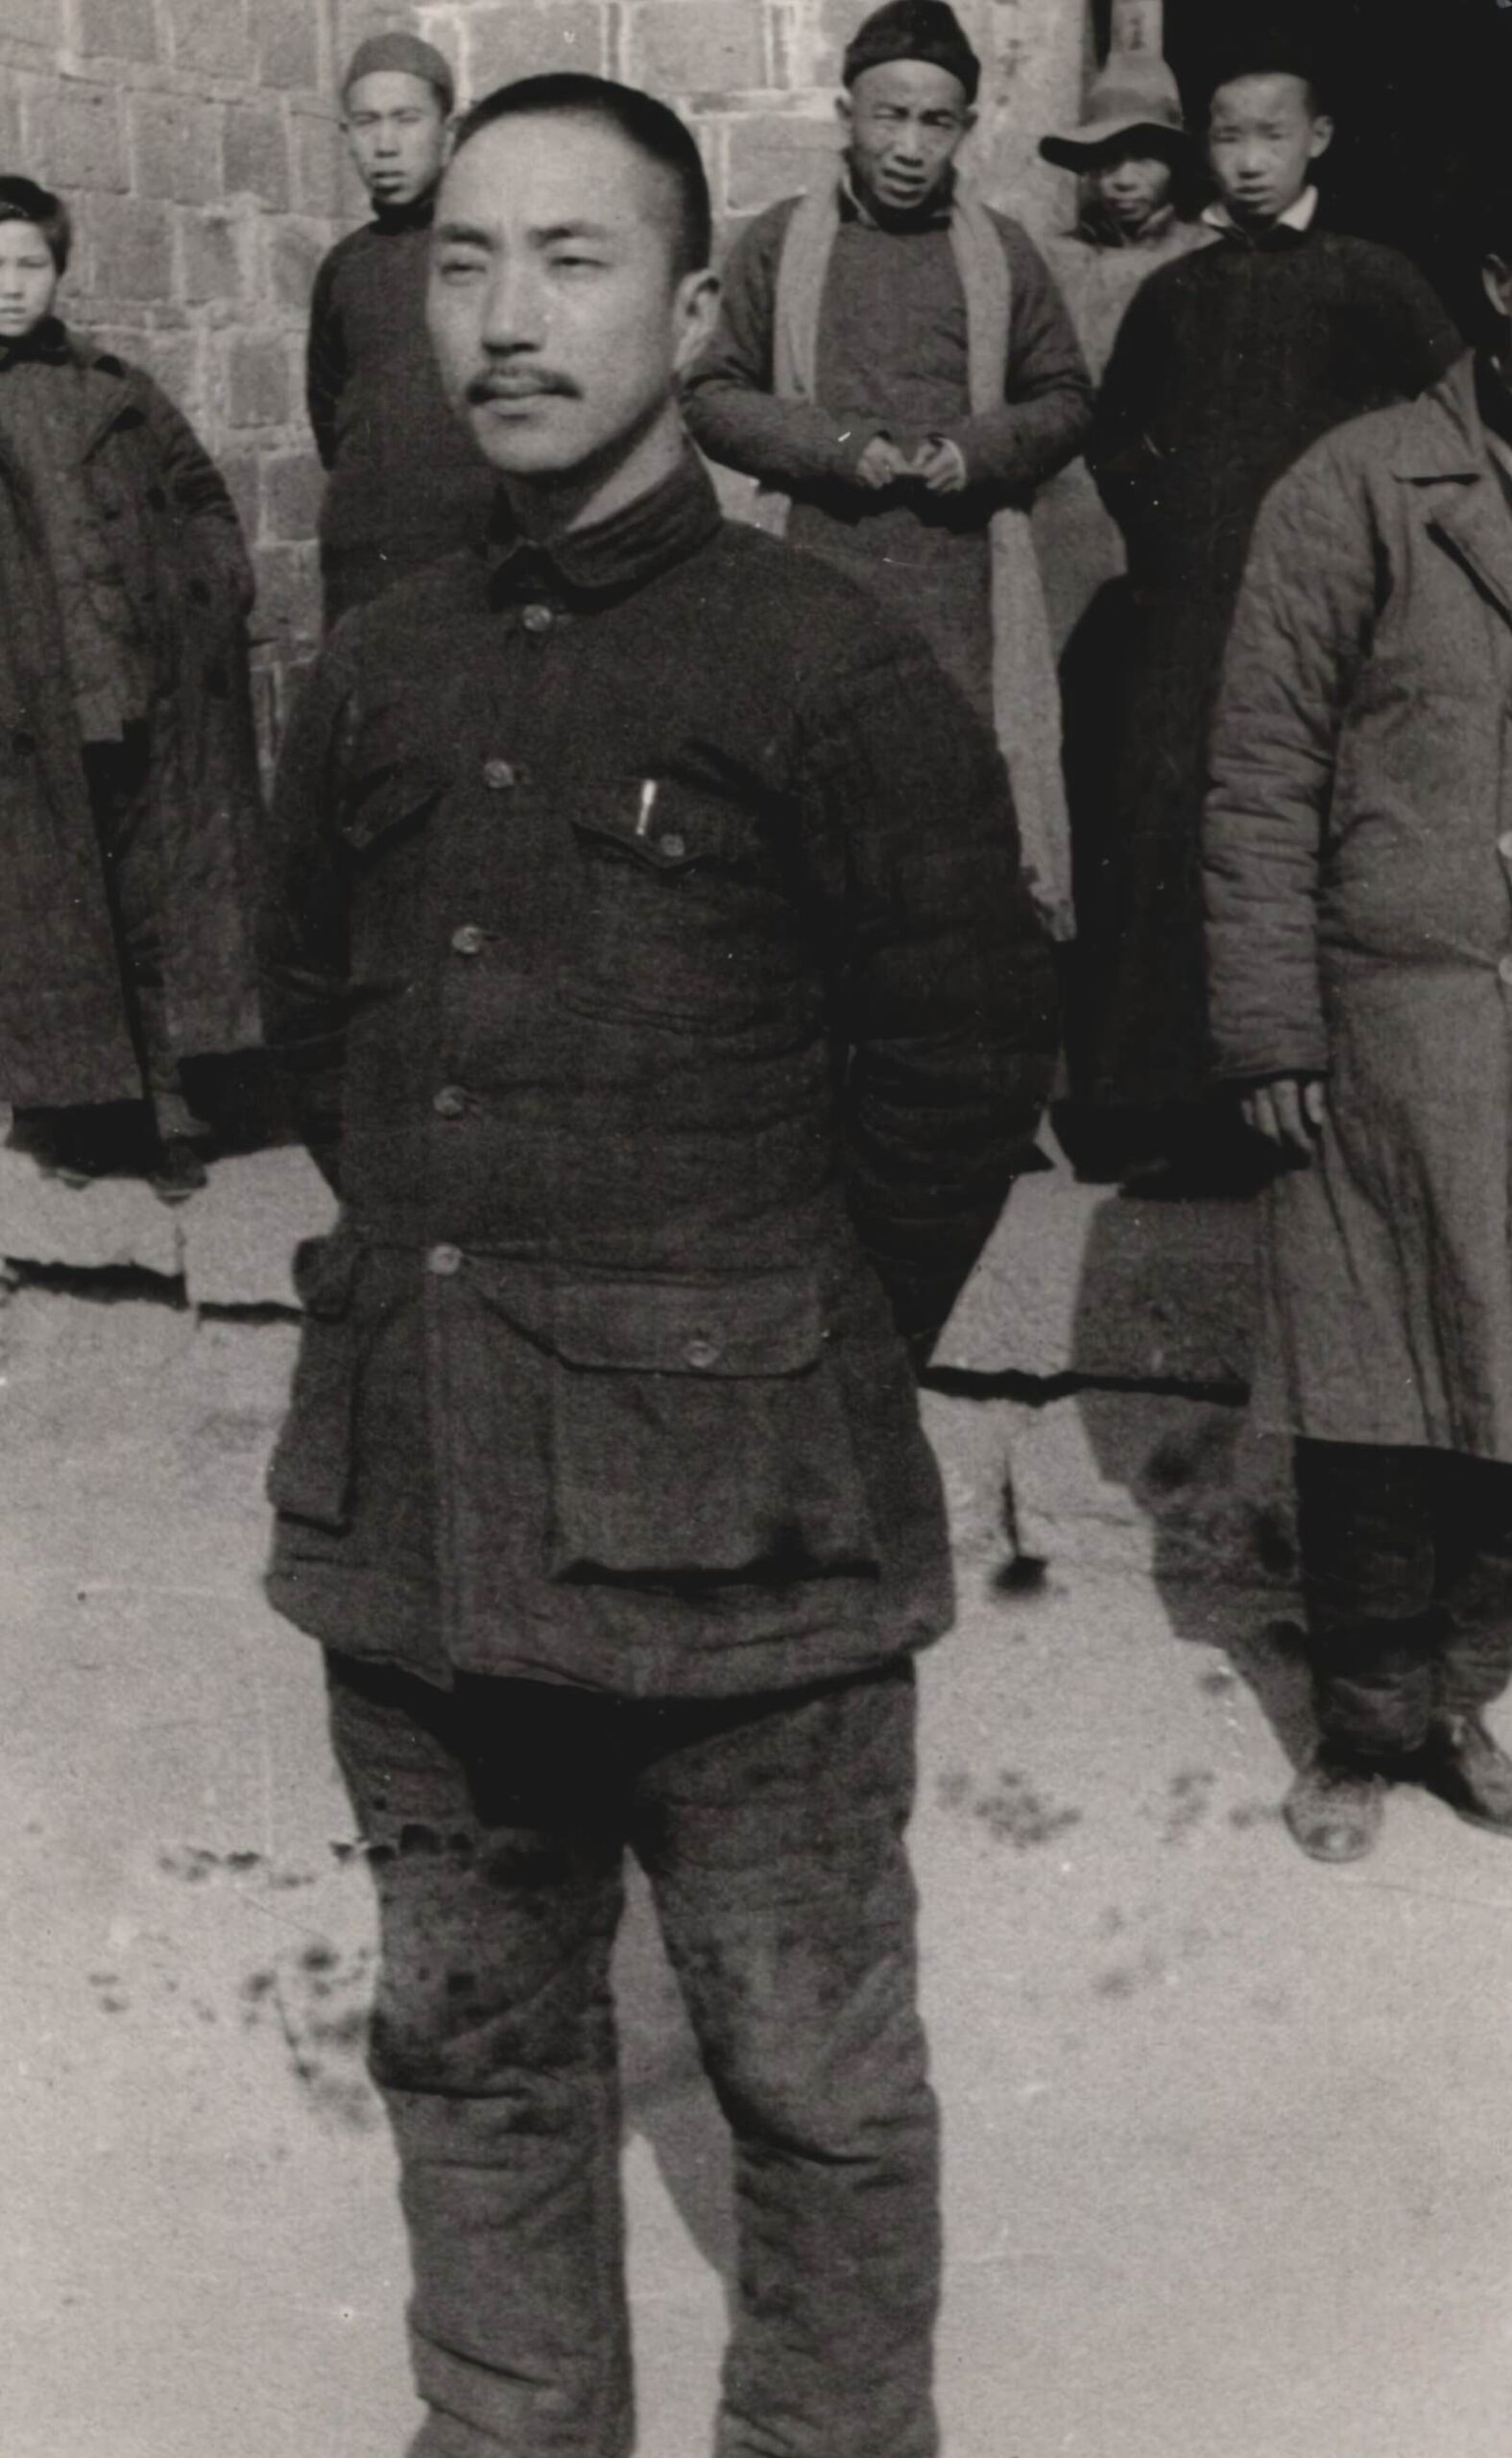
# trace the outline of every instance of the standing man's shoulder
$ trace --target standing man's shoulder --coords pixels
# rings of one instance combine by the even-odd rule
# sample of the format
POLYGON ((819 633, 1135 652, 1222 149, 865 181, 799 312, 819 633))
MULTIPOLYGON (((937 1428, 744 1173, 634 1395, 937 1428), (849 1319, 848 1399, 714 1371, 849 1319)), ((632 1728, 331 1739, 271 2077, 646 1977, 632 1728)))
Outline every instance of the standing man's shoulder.
POLYGON ((372 251, 376 226, 370 220, 338 239, 325 253, 317 267, 316 280, 317 288, 328 292, 345 272, 363 259, 372 251))
POLYGON ((800 191, 777 201, 757 213, 737 231, 728 248, 722 271, 726 283, 732 277, 748 279, 769 277, 774 284, 786 235, 796 210, 805 202, 806 192, 800 191))
POLYGON ((753 694, 773 692, 778 706, 800 729, 806 730, 879 678, 885 678, 890 699, 906 687, 909 710, 917 714, 919 693, 931 700, 933 684, 951 691, 923 636, 891 613, 876 591, 823 558, 739 521, 727 520, 697 563, 696 585, 708 638, 733 643, 744 688, 753 694))

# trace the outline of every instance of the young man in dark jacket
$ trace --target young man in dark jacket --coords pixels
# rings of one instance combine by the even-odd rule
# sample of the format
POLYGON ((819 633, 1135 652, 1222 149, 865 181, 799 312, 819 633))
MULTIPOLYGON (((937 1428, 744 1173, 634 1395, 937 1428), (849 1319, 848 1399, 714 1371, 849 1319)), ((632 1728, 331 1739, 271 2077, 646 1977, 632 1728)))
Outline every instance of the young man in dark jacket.
POLYGON ((913 1652, 948 1625, 952 1597, 939 1482, 919 1427, 912 1380, 1028 1151, 1054 1046, 1047 956, 1019 881, 1013 812, 997 750, 923 645, 845 578, 722 518, 682 430, 672 386, 711 320, 708 195, 692 137, 661 104, 593 78, 553 77, 500 90, 465 122, 439 205, 431 319, 446 387, 506 484, 510 523, 354 615, 315 670, 281 771, 267 940, 268 1024, 302 1093, 311 1146, 342 1193, 342 1225, 300 1264, 309 1321, 272 1489, 280 1512, 272 1596, 327 1649, 336 1741, 380 1891, 383 1959, 372 2055, 399 2147, 416 2274, 413 2346, 427 2419, 414 2458, 620 2458, 632 2442, 609 1964, 628 1847, 641 1863, 734 2143, 742 2264, 718 2444, 729 2458, 789 2446, 838 2458, 928 2458, 938 2253, 936 2124, 915 2001, 912 1892, 901 1841, 912 1791, 913 1652))
POLYGON ((1060 762, 1059 701, 1049 630, 1028 514, 1037 485, 1070 461, 1087 433, 1091 393, 1078 344, 1053 278, 1022 228, 984 205, 957 176, 957 158, 973 124, 981 64, 946 0, 888 0, 859 26, 846 50, 839 110, 846 155, 835 180, 760 213, 731 251, 716 332, 686 378, 686 413, 693 439, 711 459, 761 481, 760 518, 852 575, 921 630, 982 718, 996 726, 1008 763, 1036 898, 1064 936, 1071 930, 1069 850, 1060 762))
POLYGON ((1098 1047, 1090 1070, 1093 1096, 1121 1119, 1125 1159, 1170 1163, 1169 1192, 1247 1184, 1254 1158, 1208 1105, 1209 1059, 1203 976, 1199 840, 1207 736, 1224 644, 1254 518, 1267 488, 1322 434, 1354 415, 1421 391, 1457 355, 1459 341, 1425 278, 1396 252, 1325 228, 1313 174, 1333 128, 1294 52, 1261 37, 1237 51, 1212 96, 1207 142, 1219 200, 1210 210, 1216 243, 1156 274, 1133 299, 1109 363, 1087 460, 1126 542, 1135 617, 1106 908, 1113 927, 1092 958, 1105 976, 1098 1047))
POLYGON ((452 73, 441 52, 412 35, 389 31, 359 44, 343 84, 344 121, 353 161, 373 202, 373 220, 336 244, 320 266, 312 298, 307 351, 307 411, 327 482, 321 516, 320 540, 326 625, 403 575, 472 537, 492 496, 492 473, 444 404, 423 322, 430 228, 454 99, 452 73))

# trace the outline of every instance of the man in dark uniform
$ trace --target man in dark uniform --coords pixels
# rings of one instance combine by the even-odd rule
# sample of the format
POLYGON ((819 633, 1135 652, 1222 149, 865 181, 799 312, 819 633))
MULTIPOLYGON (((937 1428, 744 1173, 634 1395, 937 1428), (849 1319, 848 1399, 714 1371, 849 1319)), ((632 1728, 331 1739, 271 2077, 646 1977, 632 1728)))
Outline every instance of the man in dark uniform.
POLYGON ((935 2447, 929 2356, 939 2274, 936 2121, 915 1998, 912 1889, 901 1841, 913 1789, 913 1652, 948 1627, 953 1605, 939 1480, 919 1427, 910 1357, 923 1360, 1030 1147, 1055 1039, 1046 953, 1023 890, 1001 757, 923 643, 848 578, 721 516, 680 425, 673 382, 711 322, 708 192, 691 135, 661 104, 594 78, 556 76, 500 89, 465 121, 438 206, 430 318, 446 387, 505 482, 505 525, 354 614, 321 660, 294 721, 281 776, 266 937, 268 1025, 302 1094, 309 1144, 343 1195, 341 1226, 300 1260, 308 1317, 291 1413, 275 1463, 276 1604, 327 1648, 335 1740, 379 1887, 383 1956, 371 2055, 397 2139, 416 2276, 411 2329, 426 2420, 412 2458, 617 2458, 633 2440, 609 1965, 627 1848, 640 1861, 734 2145, 741 2269, 718 2433, 722 2458, 926 2458, 935 2447))
POLYGON ((343 87, 344 124, 355 166, 373 202, 374 219, 336 244, 321 264, 313 291, 307 350, 307 405, 320 458, 328 474, 319 528, 326 624, 404 574, 473 537, 492 498, 492 473, 444 403, 423 321, 430 228, 454 99, 452 73, 441 52, 410 34, 393 31, 364 40, 353 54, 343 87))

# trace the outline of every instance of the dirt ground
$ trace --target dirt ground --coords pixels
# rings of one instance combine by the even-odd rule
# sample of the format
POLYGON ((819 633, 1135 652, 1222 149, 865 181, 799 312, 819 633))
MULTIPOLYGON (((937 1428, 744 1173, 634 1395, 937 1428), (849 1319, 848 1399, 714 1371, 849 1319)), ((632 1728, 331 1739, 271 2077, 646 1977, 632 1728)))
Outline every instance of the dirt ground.
MULTIPOLYGON (((1004 1548, 979 1507, 963 1540, 961 1628, 927 1659, 916 1860, 923 1892, 925 1991, 948 2129, 948 2291, 939 2354, 947 2458, 1503 2458, 1512 2416, 1511 1850, 1417 1795, 1395 1797, 1380 1855, 1344 1873, 1303 1862, 1274 1819, 1302 1692, 1284 1598, 1054 1560, 1037 1586, 1003 1582, 1004 1548)), ((402 2348, 403 2260, 389 2147, 360 2060, 372 1946, 367 1881, 325 1752, 317 1652, 262 1603, 260 1472, 292 1360, 293 1326, 25 1288, 0 1312, 0 1628, 7 1831, 0 1941, 1 2458, 399 2458, 414 2420, 402 2348)), ((641 2458, 693 2458, 708 2446, 730 2246, 722 2139, 639 1898, 620 1950, 641 2458)), ((981 1468, 981 1425, 963 1399, 930 1412, 942 1447, 981 1468)))

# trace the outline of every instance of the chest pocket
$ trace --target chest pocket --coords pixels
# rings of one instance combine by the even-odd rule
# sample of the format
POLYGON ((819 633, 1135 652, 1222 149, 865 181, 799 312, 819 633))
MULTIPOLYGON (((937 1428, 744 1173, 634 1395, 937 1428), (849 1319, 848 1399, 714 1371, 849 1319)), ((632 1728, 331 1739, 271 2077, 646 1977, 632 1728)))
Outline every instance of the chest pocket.
POLYGON ((581 790, 568 810, 577 855, 576 924, 569 936, 561 986, 564 1004, 595 1017, 638 1019, 683 1029, 753 1030, 783 1009, 800 972, 797 916, 765 828, 756 814, 672 782, 629 780, 581 790))

